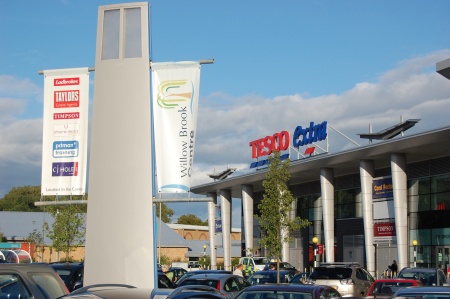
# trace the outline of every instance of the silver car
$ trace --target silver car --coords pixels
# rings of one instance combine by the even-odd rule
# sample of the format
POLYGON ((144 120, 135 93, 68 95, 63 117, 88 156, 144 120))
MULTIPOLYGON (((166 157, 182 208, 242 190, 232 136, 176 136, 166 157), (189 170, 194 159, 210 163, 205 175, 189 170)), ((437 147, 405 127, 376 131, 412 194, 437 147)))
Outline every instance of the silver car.
POLYGON ((371 274, 357 263, 322 263, 320 266, 315 268, 306 281, 305 284, 313 284, 330 286, 336 289, 344 297, 354 297, 365 296, 374 280, 371 274))
POLYGON ((237 293, 251 285, 250 283, 242 277, 237 275, 229 274, 198 274, 189 277, 182 281, 178 286, 197 285, 204 285, 209 286, 215 288, 219 291, 227 298, 233 298, 237 293))

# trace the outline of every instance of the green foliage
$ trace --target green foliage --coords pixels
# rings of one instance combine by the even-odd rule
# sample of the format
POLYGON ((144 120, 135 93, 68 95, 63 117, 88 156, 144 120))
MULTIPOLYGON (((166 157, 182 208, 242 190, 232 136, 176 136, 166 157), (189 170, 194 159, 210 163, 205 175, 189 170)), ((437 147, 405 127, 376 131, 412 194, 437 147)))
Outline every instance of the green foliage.
POLYGON ((168 208, 166 204, 162 202, 157 202, 159 203, 155 203, 156 207, 156 216, 159 218, 161 218, 161 221, 165 223, 171 223, 171 218, 174 214, 174 212, 172 209, 168 208))
POLYGON ((159 261, 159 263, 162 265, 170 265, 172 262, 170 258, 165 255, 161 255, 159 258, 160 263, 159 261))
POLYGON ((0 201, 0 211, 11 211, 34 212, 43 212, 42 208, 34 205, 34 203, 40 200, 41 196, 41 186, 23 186, 21 187, 15 187, 10 190, 0 201))
POLYGON ((36 258, 42 259, 45 250, 44 237, 42 233, 36 229, 34 229, 29 235, 26 240, 27 242, 32 243, 36 246, 35 247, 36 256, 34 256, 34 260, 38 260, 36 258))
POLYGON ((55 219, 54 223, 51 230, 47 227, 48 231, 47 236, 52 240, 55 250, 64 252, 66 255, 65 259, 70 261, 70 252, 83 243, 83 239, 85 235, 85 205, 67 205, 61 206, 53 206, 47 207, 48 211, 55 219))
POLYGON ((269 163, 267 176, 263 183, 264 192, 262 202, 257 206, 260 212, 260 216, 256 215, 254 216, 260 219, 260 224, 263 234, 261 241, 262 247, 268 248, 268 256, 279 261, 282 257, 282 248, 283 244, 292 240, 288 233, 310 225, 309 221, 296 217, 293 219, 289 219, 289 213, 295 200, 287 185, 290 178, 289 169, 290 160, 288 159, 282 162, 280 159, 280 152, 278 151, 269 157, 269 163))
POLYGON ((203 226, 207 226, 208 224, 208 220, 203 221, 195 215, 191 214, 187 214, 180 216, 178 219, 177 224, 196 225, 203 226))

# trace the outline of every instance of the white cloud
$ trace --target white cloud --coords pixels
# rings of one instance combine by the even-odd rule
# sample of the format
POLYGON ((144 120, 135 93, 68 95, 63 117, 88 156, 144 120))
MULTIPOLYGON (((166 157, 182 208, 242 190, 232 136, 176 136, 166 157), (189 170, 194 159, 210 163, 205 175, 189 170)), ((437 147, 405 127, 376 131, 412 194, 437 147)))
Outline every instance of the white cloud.
MULTIPOLYGON (((356 82, 353 88, 341 94, 331 94, 314 97, 308 97, 302 94, 282 95, 272 98, 267 98, 254 94, 237 97, 221 92, 214 93, 200 99, 199 115, 193 181, 193 186, 213 181, 207 175, 225 169, 229 166, 244 169, 252 162, 249 142, 283 130, 292 132, 297 125, 308 126, 310 121, 317 123, 325 121, 351 138, 361 144, 367 144, 366 140, 360 140, 357 134, 368 132, 371 123, 374 132, 387 128, 399 122, 401 115, 404 119, 417 118, 422 120, 406 134, 449 125, 448 111, 450 111, 450 81, 435 72, 435 63, 450 57, 450 51, 446 50, 415 57, 401 62, 394 68, 381 74, 375 82, 356 82)), ((1 186, 0 192, 8 191, 11 187, 26 185, 40 180, 14 173, 16 169, 36 174, 40 173, 42 133, 42 119, 21 119, 25 110, 42 94, 41 88, 26 80, 22 80, 9 76, 0 76, 0 164, 4 173, 7 168, 9 178, 16 178, 15 182, 9 179, 7 185, 1 186)), ((331 152, 353 145, 347 140, 329 130, 331 152)), ((206 204, 195 204, 202 207, 197 211, 201 219, 207 216, 206 204)), ((184 215, 185 209, 178 210, 184 215)), ((6 176, 3 172, 0 177, 6 176)))

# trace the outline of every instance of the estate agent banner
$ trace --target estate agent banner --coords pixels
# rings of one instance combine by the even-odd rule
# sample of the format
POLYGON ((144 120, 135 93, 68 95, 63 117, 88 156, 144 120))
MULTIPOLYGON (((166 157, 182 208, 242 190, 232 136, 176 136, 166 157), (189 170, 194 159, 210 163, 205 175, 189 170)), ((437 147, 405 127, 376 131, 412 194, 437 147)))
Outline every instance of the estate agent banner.
POLYGON ((89 73, 88 68, 69 69, 49 70, 44 71, 44 103, 43 126, 42 171, 41 190, 42 195, 84 195, 86 190, 88 126, 89 84, 89 73))
POLYGON ((152 99, 154 131, 154 141, 158 192, 167 193, 188 192, 190 188, 194 155, 196 127, 197 122, 200 76, 200 64, 196 62, 172 62, 170 63, 152 63, 152 99))

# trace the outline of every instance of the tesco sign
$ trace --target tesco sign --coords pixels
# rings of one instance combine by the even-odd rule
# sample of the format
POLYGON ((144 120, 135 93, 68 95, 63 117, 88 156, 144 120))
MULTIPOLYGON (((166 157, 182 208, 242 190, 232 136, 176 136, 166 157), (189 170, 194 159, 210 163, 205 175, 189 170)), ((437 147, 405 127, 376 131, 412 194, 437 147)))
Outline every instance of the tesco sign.
MULTIPOLYGON (((283 151, 288 149, 290 144, 290 134, 286 131, 282 131, 272 135, 252 141, 249 144, 252 149, 252 158, 256 158, 270 155, 274 151, 283 151)), ((309 127, 297 126, 292 137, 292 146, 295 148, 313 143, 314 142, 325 140, 327 136, 327 122, 325 121, 320 124, 315 125, 314 122, 310 122, 309 127)))

